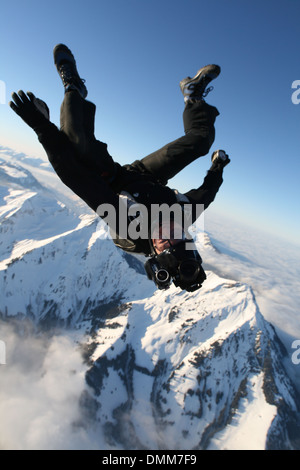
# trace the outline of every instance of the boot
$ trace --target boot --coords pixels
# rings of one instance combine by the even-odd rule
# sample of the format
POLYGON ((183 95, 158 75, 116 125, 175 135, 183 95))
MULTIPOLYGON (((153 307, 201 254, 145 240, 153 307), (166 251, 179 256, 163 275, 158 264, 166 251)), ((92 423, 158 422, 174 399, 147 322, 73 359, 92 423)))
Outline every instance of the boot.
POLYGON ((58 72, 61 78, 66 92, 70 90, 77 90, 83 98, 86 98, 88 93, 85 84, 85 80, 81 79, 78 73, 75 59, 71 51, 64 44, 59 44, 55 46, 53 53, 54 57, 54 61, 58 72))
POLYGON ((184 97, 184 102, 203 99, 213 88, 213 87, 206 89, 207 85, 220 74, 221 68, 217 65, 207 65, 199 70, 196 75, 192 78, 188 77, 184 79, 180 82, 180 87, 184 97))

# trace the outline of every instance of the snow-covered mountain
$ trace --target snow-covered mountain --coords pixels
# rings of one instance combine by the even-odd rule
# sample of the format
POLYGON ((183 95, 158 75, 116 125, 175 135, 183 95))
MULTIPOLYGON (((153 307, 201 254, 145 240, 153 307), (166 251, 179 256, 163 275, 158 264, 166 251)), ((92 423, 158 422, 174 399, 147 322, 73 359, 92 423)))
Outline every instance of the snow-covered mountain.
MULTIPOLYGON (((143 449, 193 450, 198 449, 300 449, 299 396, 283 365, 287 353, 271 324, 264 320, 250 285, 221 277, 211 270, 201 290, 190 294, 172 287, 167 292, 157 290, 144 274, 142 262, 139 258, 130 256, 115 247, 105 226, 85 206, 81 217, 71 203, 67 206, 52 189, 41 184, 20 158, 12 158, 4 152, 0 158, 0 339, 6 342, 8 327, 12 324, 19 340, 8 344, 20 351, 25 337, 32 338, 32 345, 40 338, 68 338, 69 343, 57 362, 63 371, 63 381, 48 380, 46 413, 44 406, 35 404, 33 414, 5 414, 13 395, 17 403, 20 391, 6 385, 15 383, 10 358, 18 356, 8 352, 7 365, 0 368, 0 423, 0 448, 54 448, 143 449), (54 426, 40 426, 59 405, 76 401, 76 416, 57 414, 54 426), (82 359, 69 369, 70 345, 81 352, 82 359), (27 423, 25 437, 15 430, 27 423), (26 334, 20 325, 31 324, 26 334), (76 375, 85 379, 74 382, 76 375)), ((46 377, 52 377, 47 360, 40 360, 30 383, 35 399, 46 377)), ((207 234, 195 234, 204 254, 215 250, 207 234)), ((22 398, 30 399, 23 385, 22 398)), ((31 367, 29 358, 26 364, 26 374, 31 367)))

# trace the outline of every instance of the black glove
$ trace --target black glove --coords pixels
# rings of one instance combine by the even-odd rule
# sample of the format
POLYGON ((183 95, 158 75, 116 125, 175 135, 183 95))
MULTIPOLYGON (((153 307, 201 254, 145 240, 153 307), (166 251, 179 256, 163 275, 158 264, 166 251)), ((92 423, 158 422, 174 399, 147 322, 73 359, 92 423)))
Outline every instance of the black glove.
POLYGON ((35 97, 33 93, 29 92, 26 94, 21 90, 17 93, 12 93, 12 98, 14 101, 9 101, 9 106, 23 119, 25 123, 35 130, 41 126, 47 121, 49 121, 49 109, 45 102, 35 97))
POLYGON ((213 153, 211 158, 212 162, 212 169, 222 169, 231 162, 228 156, 224 150, 218 150, 213 153))

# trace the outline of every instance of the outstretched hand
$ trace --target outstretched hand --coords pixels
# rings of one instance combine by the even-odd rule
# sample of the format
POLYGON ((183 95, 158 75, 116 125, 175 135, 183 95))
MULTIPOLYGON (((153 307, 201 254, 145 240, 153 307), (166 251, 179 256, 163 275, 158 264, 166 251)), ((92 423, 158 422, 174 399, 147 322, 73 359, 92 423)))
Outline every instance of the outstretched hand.
POLYGON ((9 102, 9 106, 13 109, 13 111, 21 117, 27 125, 34 129, 40 126, 45 120, 49 120, 49 109, 45 102, 35 97, 33 93, 27 91, 27 96, 21 89, 18 93, 12 92, 12 99, 14 100, 9 102))
POLYGON ((230 160, 228 154, 223 150, 218 150, 213 153, 211 158, 213 166, 214 165, 216 165, 222 168, 223 168, 230 163, 230 160))

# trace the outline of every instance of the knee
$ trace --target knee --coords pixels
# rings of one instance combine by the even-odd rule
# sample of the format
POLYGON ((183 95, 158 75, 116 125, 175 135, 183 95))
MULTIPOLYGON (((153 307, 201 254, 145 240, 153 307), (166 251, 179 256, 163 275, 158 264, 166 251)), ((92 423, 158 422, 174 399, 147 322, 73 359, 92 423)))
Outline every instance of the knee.
POLYGON ((73 129, 71 129, 66 126, 65 126, 61 128, 61 132, 66 136, 71 144, 73 149, 77 155, 81 155, 81 156, 86 154, 88 149, 88 145, 86 137, 84 133, 79 134, 78 132, 74 132, 73 129))
POLYGON ((77 136, 79 135, 73 136, 72 141, 73 146, 78 154, 82 156, 84 156, 88 151, 88 144, 86 138, 84 134, 77 136))
POLYGON ((203 156, 209 153, 211 147, 214 141, 215 137, 215 131, 214 127, 208 126, 210 127, 203 127, 199 129, 193 129, 189 132, 189 136, 193 143, 194 151, 199 156, 203 156))
POLYGON ((191 133, 203 134, 203 138, 206 138, 207 134, 211 134, 214 135, 214 125, 219 112, 216 107, 209 105, 206 102, 202 101, 201 102, 193 103, 186 107, 183 115, 184 127, 186 133, 191 133))
POLYGON ((202 154, 204 155, 208 154, 215 139, 215 132, 214 128, 212 128, 204 140, 203 145, 203 152, 206 152, 202 154))

